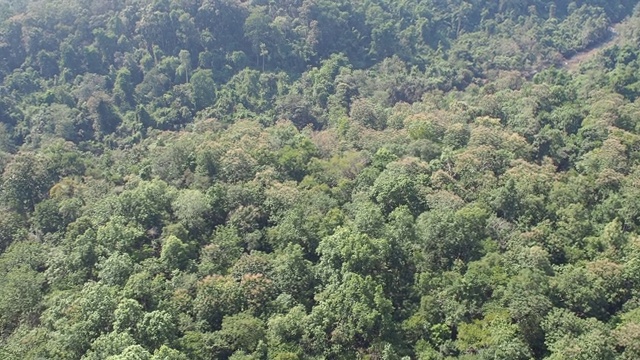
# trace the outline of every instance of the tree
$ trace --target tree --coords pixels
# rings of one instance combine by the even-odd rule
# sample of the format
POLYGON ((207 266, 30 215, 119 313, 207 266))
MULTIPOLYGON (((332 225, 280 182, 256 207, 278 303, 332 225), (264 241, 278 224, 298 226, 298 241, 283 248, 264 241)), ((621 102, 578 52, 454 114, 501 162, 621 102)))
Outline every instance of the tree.
POLYGON ((386 115, 383 110, 369 99, 360 98, 353 101, 351 105, 350 114, 351 119, 357 123, 364 125, 366 127, 381 130, 386 127, 386 115))
POLYGON ((179 239, 175 235, 171 235, 163 240, 160 260, 164 263, 168 270, 173 270, 177 269, 182 270, 186 268, 189 257, 188 247, 179 239))
POLYGON ((542 324, 546 334, 545 342, 550 352, 549 359, 553 360, 566 358, 590 360, 591 359, 615 359, 615 353, 614 343, 608 328, 603 324, 592 318, 582 319, 564 309, 555 309, 551 311, 542 324))
POLYGON ((382 276, 388 267, 388 259, 390 248, 388 241, 383 239, 377 239, 345 227, 346 228, 339 228, 336 233, 323 239, 319 245, 317 251, 320 256, 320 262, 318 266, 319 273, 322 279, 325 283, 345 273, 352 273, 359 274, 363 276, 382 276))
POLYGON ((424 213, 417 218, 416 225, 417 233, 423 247, 428 264, 437 269, 445 269, 451 266, 456 259, 466 262, 479 257, 481 245, 480 241, 485 238, 485 226, 488 216, 487 211, 478 205, 469 205, 456 211, 450 209, 442 210, 435 210, 424 213))
POLYGON ((638 331, 640 328, 640 312, 637 308, 621 315, 622 321, 612 333, 612 335, 616 340, 617 346, 625 348, 620 358, 623 359, 631 359, 640 355, 640 347, 638 341, 640 338, 640 332, 638 331))
POLYGON ((233 182, 246 181, 252 179, 255 174, 256 168, 258 164, 255 158, 244 150, 240 148, 236 149, 230 149, 220 158, 220 177, 228 182, 233 182))
POLYGON ((302 352, 303 336, 309 320, 303 306, 296 306, 288 310, 286 314, 277 314, 271 317, 268 322, 268 328, 266 334, 268 344, 270 349, 276 349, 280 355, 282 358, 286 359, 287 354, 293 358, 298 358, 302 352))
POLYGON ((115 331, 133 336, 137 336, 138 332, 138 324, 141 322, 144 315, 144 311, 142 305, 137 301, 133 299, 123 299, 117 306, 114 313, 114 320, 113 327, 115 331))
POLYGON ((314 350, 330 356, 353 354, 359 349, 365 348, 374 342, 387 339, 392 326, 391 319, 392 307, 391 303, 384 295, 382 286, 378 284, 370 276, 366 277, 346 271, 341 278, 334 278, 316 297, 317 304, 312 310, 310 317, 310 326, 307 330, 309 336, 312 340, 314 350))
POLYGON ((194 300, 194 308, 198 320, 206 321, 211 329, 219 328, 224 316, 233 314, 237 312, 242 308, 243 304, 241 288, 237 282, 230 277, 215 275, 206 277, 198 284, 196 297, 194 300))
POLYGON ((111 285, 124 285, 127 280, 134 270, 134 263, 130 256, 126 253, 120 253, 116 252, 95 266, 99 269, 98 278, 105 283, 111 285))
POLYGON ((398 206, 405 205, 416 215, 422 212, 425 208, 424 198, 420 195, 424 190, 424 184, 427 180, 425 175, 426 171, 425 164, 421 163, 418 159, 406 159, 406 160, 389 163, 386 168, 375 180, 372 187, 370 187, 371 195, 382 208, 385 213, 389 213, 398 206))
POLYGON ((47 170, 45 161, 42 156, 31 153, 21 153, 14 157, 4 170, 2 177, 2 184, 1 188, 3 198, 6 204, 20 213, 24 213, 33 211, 37 203, 44 199, 53 179, 47 170))
POLYGON ((482 320, 477 320, 470 324, 461 324, 459 330, 457 344, 461 351, 473 354, 478 354, 482 357, 497 359, 530 359, 532 355, 529 349, 522 339, 519 333, 517 325, 511 324, 507 314, 489 314, 482 320))
POLYGON ((0 331, 3 333, 9 333, 21 323, 30 323, 34 321, 40 310, 40 305, 43 295, 43 286, 45 282, 43 274, 36 272, 28 266, 18 266, 5 273, 0 273, 0 285, 3 290, 2 295, 0 295, 0 331))
POLYGON ((298 302, 305 305, 309 304, 312 298, 315 281, 315 277, 313 274, 312 263, 304 258, 304 252, 301 246, 297 244, 290 244, 283 250, 276 252, 276 257, 274 261, 273 279, 278 289, 281 293, 290 295, 298 302))
POLYGON ((91 343, 101 335, 110 331, 110 327, 113 322, 114 312, 117 302, 115 289, 103 284, 89 282, 84 285, 81 291, 73 293, 73 297, 69 297, 69 292, 57 292, 48 300, 48 307, 42 316, 43 324, 51 328, 55 336, 51 344, 50 355, 62 359, 78 359, 91 347, 91 343))
POLYGON ((211 243, 205 246, 200 253, 199 272, 206 275, 221 274, 225 273, 240 257, 243 251, 243 241, 235 228, 228 226, 219 226, 215 231, 212 238, 211 243))
POLYGON ((195 104, 196 111, 202 110, 213 105, 215 101, 215 89, 216 85, 213 78, 213 72, 208 69, 199 69, 194 71, 189 82, 191 86, 195 104))
POLYGON ((107 357, 106 360, 151 360, 151 354, 140 345, 132 345, 125 348, 120 354, 107 357))
POLYGON ((185 80, 185 83, 189 83, 191 71, 191 56, 188 50, 181 50, 178 56, 180 60, 180 65, 177 70, 176 75, 180 77, 184 76, 185 80))
POLYGON ((544 333, 541 327, 542 322, 547 313, 551 310, 552 304, 548 296, 549 288, 549 280, 542 274, 538 271, 526 269, 519 272, 516 276, 512 277, 507 285, 501 301, 507 309, 515 324, 519 326, 520 332, 534 354, 540 354, 544 352, 544 333))
POLYGON ((385 220, 380 207, 374 203, 369 201, 358 201, 354 200, 352 210, 354 219, 353 219, 355 227, 358 231, 373 237, 381 237, 385 220))
POLYGON ((107 334, 104 334, 97 338, 91 345, 91 349, 86 352, 82 359, 85 360, 98 360, 121 354, 126 348, 135 345, 135 341, 131 335, 127 333, 121 333, 113 331, 107 334))
POLYGON ((122 120, 119 114, 113 105, 112 99, 105 94, 98 93, 90 97, 86 103, 86 110, 92 122, 92 128, 97 139, 102 139, 107 135, 114 133, 122 122, 122 120))
POLYGON ((165 182, 154 180, 150 182, 141 182, 134 188, 123 192, 118 198, 118 213, 127 219, 134 220, 146 229, 157 228, 161 228, 165 219, 169 217, 171 203, 174 195, 174 189, 168 186, 165 182))
POLYGON ((634 0, 537 1, 246 0, 0 0, 0 359, 252 359, 588 359, 640 359, 638 307, 640 303, 640 73, 640 8, 634 0), (611 38, 616 40, 597 54, 568 58, 611 38))
POLYGON ((166 293, 166 286, 164 276, 156 276, 148 271, 141 271, 130 276, 122 291, 123 296, 137 301, 147 310, 155 308, 166 293))
POLYGON ((97 243, 101 245, 106 249, 110 249, 124 253, 133 253, 135 249, 139 249, 145 240, 144 231, 141 227, 134 224, 127 223, 126 218, 119 216, 113 216, 110 221, 97 229, 96 237, 97 243))
POLYGON ((175 320, 168 312, 160 310, 156 310, 143 315, 141 322, 137 325, 139 336, 139 341, 150 349, 159 349, 164 344, 171 344, 171 342, 179 336, 175 320))
POLYGON ((206 229, 209 216, 212 210, 211 205, 211 199, 206 195, 197 190, 181 190, 172 204, 172 207, 175 215, 187 228, 196 232, 200 232, 206 229))
POLYGON ((179 351, 171 348, 163 344, 159 349, 156 350, 150 360, 187 360, 188 358, 186 355, 179 351))
POLYGON ((270 26, 271 19, 267 13, 267 7, 263 6, 253 7, 251 12, 244 22, 244 36, 249 39, 252 45, 254 53, 256 54, 256 66, 258 65, 261 57, 263 58, 263 72, 264 70, 264 56, 267 56, 265 43, 269 42, 270 34, 272 30, 270 26))
POLYGON ((246 313, 239 314, 230 316, 223 318, 221 329, 214 334, 218 341, 218 345, 219 349, 222 353, 231 354, 239 350, 250 353, 256 350, 260 342, 264 340, 265 336, 264 322, 246 313))
POLYGON ((568 265, 559 270, 552 283, 552 298, 556 301, 561 301, 568 308, 578 314, 585 316, 604 318, 606 311, 606 297, 607 291, 603 288, 602 283, 591 273, 584 268, 571 265, 568 265))
POLYGON ((131 72, 127 68, 123 67, 117 73, 113 91, 114 99, 116 105, 122 108, 127 109, 133 105, 134 97, 134 92, 135 90, 131 72))

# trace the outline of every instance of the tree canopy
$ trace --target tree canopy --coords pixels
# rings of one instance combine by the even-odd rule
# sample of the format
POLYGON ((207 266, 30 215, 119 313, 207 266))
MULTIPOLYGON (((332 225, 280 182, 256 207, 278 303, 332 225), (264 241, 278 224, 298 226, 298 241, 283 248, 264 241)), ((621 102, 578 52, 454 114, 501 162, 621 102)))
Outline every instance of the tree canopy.
POLYGON ((238 0, 0 0, 0 359, 256 360, 313 359, 621 359, 640 359, 640 163, 640 6, 633 0, 540 1, 238 0))

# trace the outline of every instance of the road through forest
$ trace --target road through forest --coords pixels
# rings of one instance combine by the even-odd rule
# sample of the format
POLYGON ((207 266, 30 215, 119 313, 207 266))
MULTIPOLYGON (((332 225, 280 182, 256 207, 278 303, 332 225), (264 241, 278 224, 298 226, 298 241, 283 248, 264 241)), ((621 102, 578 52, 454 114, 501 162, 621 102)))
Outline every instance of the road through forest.
POLYGON ((580 52, 573 56, 565 60, 564 64, 564 68, 570 71, 574 71, 579 69, 580 64, 590 59, 596 55, 601 51, 614 45, 620 41, 619 28, 624 23, 621 23, 611 28, 611 35, 609 39, 601 43, 590 49, 580 52))

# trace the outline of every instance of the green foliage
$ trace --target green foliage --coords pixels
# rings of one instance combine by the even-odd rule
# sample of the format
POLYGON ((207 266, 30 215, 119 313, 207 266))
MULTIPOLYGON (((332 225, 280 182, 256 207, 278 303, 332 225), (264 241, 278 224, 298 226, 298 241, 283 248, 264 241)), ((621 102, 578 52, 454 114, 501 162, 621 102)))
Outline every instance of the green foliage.
POLYGON ((47 301, 47 309, 42 316, 43 323, 55 335, 49 351, 52 356, 63 359, 80 357, 89 350, 92 342, 101 335, 107 332, 113 322, 114 312, 117 302, 115 289, 101 283, 86 283, 82 290, 69 297, 69 293, 61 292, 54 293, 47 301))
POLYGON ((557 309, 549 313, 549 314, 543 323, 543 327, 547 333, 546 342, 551 354, 550 359, 563 359, 567 358, 584 359, 615 359, 615 354, 614 345, 609 330, 604 324, 597 322, 594 318, 582 319, 565 310, 561 309, 557 309))
POLYGON ((313 345, 317 351, 321 351, 330 356, 353 354, 359 347, 371 344, 374 339, 386 339, 392 326, 390 315, 392 310, 391 302, 384 295, 382 286, 377 284, 369 275, 365 277, 351 272, 345 272, 341 279, 335 279, 321 292, 316 297, 317 303, 310 315, 311 326, 309 330, 313 345))
POLYGON ((151 354, 147 351, 140 345, 131 345, 123 350, 120 354, 107 357, 106 359, 111 360, 151 360, 151 354))
POLYGON ((481 253, 481 242, 485 237, 485 229, 488 213, 480 207, 471 205, 457 210, 450 209, 434 210, 422 214, 416 221, 417 234, 425 249, 425 256, 427 263, 438 268, 446 268, 452 265, 455 259, 467 262, 478 258, 481 253))
POLYGON ((321 275, 327 281, 333 274, 356 273, 363 276, 370 275, 381 275, 387 267, 387 258, 389 255, 389 243, 383 239, 373 239, 368 235, 359 233, 347 228, 338 228, 336 233, 322 240, 319 245, 317 250, 320 256, 319 270, 321 275))
POLYGON ((124 254, 118 253, 113 253, 110 257, 96 265, 99 270, 98 276, 100 280, 109 285, 123 285, 134 271, 134 265, 133 261, 129 255, 125 253, 124 254))
POLYGON ((216 347, 222 352, 231 353, 238 350, 250 353, 256 350, 259 344, 265 337, 264 325, 262 321, 246 313, 242 313, 235 315, 223 318, 221 329, 214 334, 217 340, 216 347))
POLYGON ((141 225, 146 229, 157 227, 162 227, 164 219, 168 216, 173 195, 173 190, 165 183, 161 181, 153 181, 149 182, 142 182, 135 188, 124 192, 120 195, 118 200, 119 206, 119 214, 125 218, 136 222, 141 225))
POLYGON ((511 324, 510 320, 506 314, 488 314, 484 319, 475 321, 471 324, 463 324, 459 330, 457 345, 462 352, 477 353, 482 358, 505 359, 531 359, 531 354, 526 345, 519 336, 517 325, 511 324))
POLYGON ((186 245, 179 239, 175 236, 171 235, 163 240, 162 248, 160 258, 161 261, 163 261, 169 270, 178 269, 183 269, 187 266, 188 256, 188 250, 186 245))
POLYGON ((307 0, 299 1, 165 0, 143 1, 0 0, 0 359, 197 359, 638 359, 640 338, 640 123, 640 8, 637 0, 527 1, 307 0))
POLYGON ((127 347, 135 345, 135 340, 127 333, 119 333, 114 331, 110 333, 101 335, 91 345, 91 349, 81 358, 84 360, 93 360, 102 359, 121 354, 127 347))
POLYGON ((201 110, 213 105, 215 100, 215 83, 213 77, 213 71, 200 69, 194 72, 190 80, 191 89, 193 93, 195 106, 196 110, 201 110))
POLYGON ((114 313, 114 321, 113 326, 116 331, 125 333, 136 334, 138 323, 142 320, 143 312, 143 308, 136 300, 130 299, 123 299, 118 305, 114 313))
POLYGON ((44 276, 33 269, 26 266, 16 267, 7 272, 2 274, 2 279, 0 286, 3 290, 2 296, 0 298, 0 330, 3 334, 9 332, 22 322, 29 322, 33 321, 33 317, 38 315, 42 294, 42 287, 45 282, 44 276))
POLYGON ((231 277, 213 276, 209 276, 202 280, 202 282, 198 287, 198 291, 194 303, 194 309, 199 319, 207 322, 211 328, 217 328, 221 323, 224 314, 233 314, 243 307, 241 297, 242 295, 240 286, 231 277))
POLYGON ((145 345, 147 349, 158 349, 164 344, 171 344, 178 334, 175 321, 169 313, 161 310, 157 310, 144 314, 139 324, 137 324, 140 342, 145 345))
POLYGON ((187 356, 177 350, 170 348, 164 345, 157 350, 156 350, 151 358, 153 360, 188 360, 187 356))
POLYGON ((3 202, 12 209, 22 213, 33 211, 37 203, 45 198, 46 192, 51 185, 51 176, 47 171, 44 158, 35 154, 27 153, 23 153, 15 156, 9 164, 5 167, 2 177, 2 185, 1 187, 3 202))
POLYGON ((203 228, 207 225, 206 220, 211 211, 211 200, 204 194, 196 190, 186 190, 180 192, 172 204, 174 214, 179 220, 185 224, 188 229, 198 230, 203 228))

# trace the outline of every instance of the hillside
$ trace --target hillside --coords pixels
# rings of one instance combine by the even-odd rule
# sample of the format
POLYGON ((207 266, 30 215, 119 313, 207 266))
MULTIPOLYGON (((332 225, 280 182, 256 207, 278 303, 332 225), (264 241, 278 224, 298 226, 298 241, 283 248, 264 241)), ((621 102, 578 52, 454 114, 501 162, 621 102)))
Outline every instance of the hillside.
POLYGON ((539 1, 341 0, 81 0, 0 0, 0 359, 122 360, 465 359, 639 359, 640 355, 640 55, 640 8, 634 0, 539 1))

